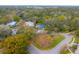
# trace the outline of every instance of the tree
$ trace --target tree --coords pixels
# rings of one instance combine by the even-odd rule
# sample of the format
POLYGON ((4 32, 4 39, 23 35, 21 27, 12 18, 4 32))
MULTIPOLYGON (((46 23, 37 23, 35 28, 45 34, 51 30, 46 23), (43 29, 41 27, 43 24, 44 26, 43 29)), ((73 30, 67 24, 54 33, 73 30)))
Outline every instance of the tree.
POLYGON ((58 19, 61 21, 64 21, 66 17, 64 15, 60 15, 59 17, 58 15, 58 19))
POLYGON ((10 27, 5 25, 0 25, 0 36, 4 37, 5 39, 7 36, 11 36, 11 33, 12 31, 10 27))
POLYGON ((11 21, 12 21, 9 16, 4 16, 0 18, 0 24, 5 24, 11 21))
POLYGON ((16 20, 18 23, 21 19, 22 18, 18 16, 14 16, 13 18, 15 22, 16 20))
POLYGON ((24 34, 28 36, 30 40, 35 34, 35 29, 31 27, 21 27, 19 28, 18 29, 17 34, 24 34))
POLYGON ((23 20, 19 22, 16 28, 17 28, 17 34, 24 34, 28 36, 30 38, 28 39, 32 38, 35 34, 35 29, 32 27, 26 26, 25 21, 24 22, 23 20))
POLYGON ((79 37, 79 29, 75 31, 75 35, 78 37, 79 37))
POLYGON ((19 34, 17 35, 8 37, 4 40, 3 45, 3 51, 2 52, 6 54, 21 54, 28 53, 27 47, 28 47, 30 43, 29 44, 28 36, 24 34, 19 34))

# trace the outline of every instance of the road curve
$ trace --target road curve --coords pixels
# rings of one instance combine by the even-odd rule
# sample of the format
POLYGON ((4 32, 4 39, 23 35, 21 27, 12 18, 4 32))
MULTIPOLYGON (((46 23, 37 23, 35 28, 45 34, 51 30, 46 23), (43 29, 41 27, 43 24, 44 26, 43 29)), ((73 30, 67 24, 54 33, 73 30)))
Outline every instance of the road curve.
POLYGON ((69 34, 65 33, 62 33, 60 34, 65 36, 65 39, 58 44, 56 45, 57 46, 49 50, 41 50, 36 47, 35 46, 31 44, 31 46, 27 49, 29 50, 31 54, 59 54, 60 49, 61 51, 62 46, 70 42, 71 41, 73 36, 69 34))

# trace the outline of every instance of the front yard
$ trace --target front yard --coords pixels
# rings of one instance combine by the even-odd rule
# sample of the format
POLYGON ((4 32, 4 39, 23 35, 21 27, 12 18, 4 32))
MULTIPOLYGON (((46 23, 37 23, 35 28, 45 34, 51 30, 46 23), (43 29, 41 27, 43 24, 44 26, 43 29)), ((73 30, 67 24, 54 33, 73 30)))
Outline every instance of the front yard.
POLYGON ((61 54, 70 54, 70 52, 67 48, 67 45, 65 45, 61 48, 60 53, 61 54))
POLYGON ((46 34, 39 34, 41 35, 37 35, 35 39, 34 37, 33 45, 34 45, 38 48, 42 50, 48 50, 55 47, 55 46, 61 42, 64 38, 64 36, 62 35, 57 34, 59 35, 53 35, 53 36, 46 34))

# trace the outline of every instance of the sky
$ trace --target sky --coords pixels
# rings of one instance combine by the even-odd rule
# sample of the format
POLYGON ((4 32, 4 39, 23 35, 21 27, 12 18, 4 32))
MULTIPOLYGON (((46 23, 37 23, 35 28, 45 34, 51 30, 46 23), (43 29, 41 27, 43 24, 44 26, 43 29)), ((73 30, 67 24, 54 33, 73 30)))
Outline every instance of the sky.
POLYGON ((77 5, 78 7, 79 3, 79 0, 0 0, 0 5, 72 5, 76 6, 77 5))

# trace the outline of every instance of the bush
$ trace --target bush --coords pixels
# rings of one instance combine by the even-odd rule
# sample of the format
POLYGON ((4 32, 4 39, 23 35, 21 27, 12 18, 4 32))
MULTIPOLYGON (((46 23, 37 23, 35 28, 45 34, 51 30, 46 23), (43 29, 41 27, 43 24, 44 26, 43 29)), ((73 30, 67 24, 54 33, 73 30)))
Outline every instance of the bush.
POLYGON ((76 30, 75 33, 75 35, 79 37, 79 30, 76 30))
POLYGON ((19 35, 8 37, 7 37, 3 43, 3 53, 12 54, 21 54, 28 53, 28 52, 27 48, 30 43, 29 44, 28 36, 27 36, 23 34, 17 34, 19 35))

